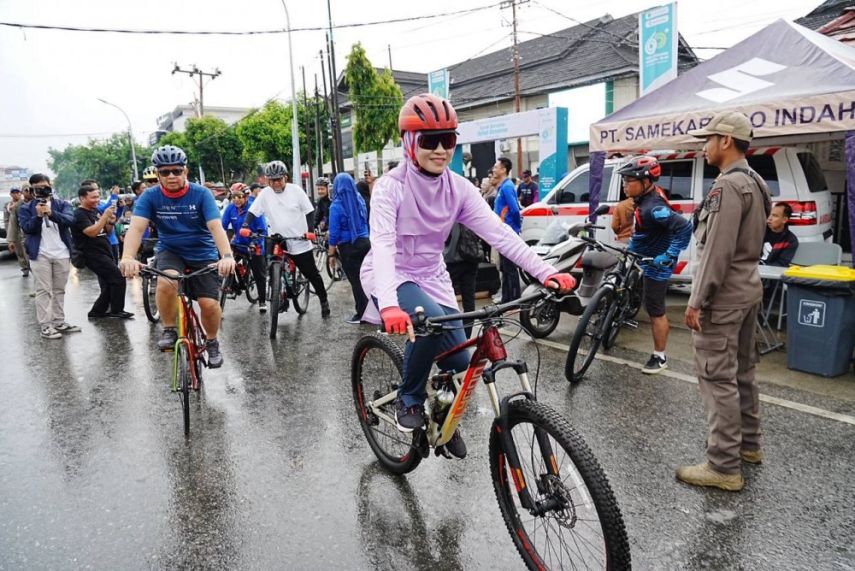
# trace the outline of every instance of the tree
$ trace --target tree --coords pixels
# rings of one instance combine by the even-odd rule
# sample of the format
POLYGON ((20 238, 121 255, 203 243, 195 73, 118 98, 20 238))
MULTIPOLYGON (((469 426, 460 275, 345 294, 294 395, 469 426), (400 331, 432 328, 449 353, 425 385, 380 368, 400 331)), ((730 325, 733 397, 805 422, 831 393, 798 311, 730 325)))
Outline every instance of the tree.
MULTIPOLYGON (((75 197, 81 181, 87 179, 96 179, 103 188, 109 188, 114 185, 129 186, 133 179, 133 170, 129 140, 126 132, 120 132, 103 141, 90 140, 86 145, 69 145, 63 150, 49 148, 48 166, 56 175, 53 180, 53 185, 60 195, 69 198, 75 197)), ((150 149, 135 144, 139 173, 143 169, 150 154, 150 149)))
POLYGON ((235 128, 227 125, 225 121, 215 116, 208 115, 203 117, 189 119, 187 123, 185 137, 188 155, 196 166, 200 165, 206 174, 206 178, 218 179, 225 183, 234 178, 242 178, 247 169, 243 156, 243 145, 236 133, 235 128))
POLYGON ((398 114, 403 102, 403 95, 399 87, 395 82, 390 70, 386 69, 382 74, 378 74, 360 43, 356 43, 348 56, 345 77, 355 116, 355 124, 353 128, 354 145, 357 152, 374 151, 380 152, 390 140, 396 141, 398 137, 398 114))
POLYGON ((270 101, 262 108, 253 112, 236 124, 236 134, 243 146, 243 157, 244 161, 258 164, 275 160, 281 160, 287 164, 291 165, 291 152, 292 148, 290 128, 291 122, 291 108, 277 101, 270 101))

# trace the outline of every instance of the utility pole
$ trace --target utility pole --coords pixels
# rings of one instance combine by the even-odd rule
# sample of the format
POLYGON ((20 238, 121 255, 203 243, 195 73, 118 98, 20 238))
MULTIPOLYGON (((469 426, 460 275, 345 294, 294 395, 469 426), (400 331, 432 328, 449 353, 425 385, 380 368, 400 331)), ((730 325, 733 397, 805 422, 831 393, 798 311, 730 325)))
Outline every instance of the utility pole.
POLYGON ((330 108, 327 89, 326 72, 326 65, 328 64, 328 60, 323 51, 320 53, 322 66, 321 64, 323 82, 324 96, 324 104, 330 118, 330 128, 332 140, 331 148, 333 154, 331 158, 331 169, 334 177, 338 172, 337 165, 337 156, 338 150, 335 137, 335 131, 333 128, 333 114, 330 108))
POLYGON ((307 152, 308 181, 307 194, 310 194, 314 200, 314 197, 313 162, 312 151, 313 144, 311 138, 310 119, 308 113, 308 104, 306 90, 305 68, 301 66, 302 81, 303 89, 304 110, 305 128, 307 152))
POLYGON ((212 72, 206 72, 200 69, 194 64, 191 69, 181 69, 176 62, 172 71, 172 76, 176 73, 185 73, 192 77, 198 74, 199 90, 199 95, 198 116, 201 117, 204 115, 204 102, 203 98, 204 80, 205 77, 210 77, 212 80, 221 75, 221 71, 217 68, 212 72))
POLYGON ((316 73, 314 76, 315 81, 314 98, 315 122, 315 137, 318 147, 317 149, 318 153, 318 177, 323 176, 324 172, 323 169, 324 165, 323 150, 324 142, 322 138, 320 124, 319 93, 316 73))
POLYGON ((392 64, 392 60, 391 45, 389 44, 387 44, 388 54, 389 63, 389 67, 390 71, 393 69, 392 64))
MULTIPOLYGON (((517 25, 517 13, 516 9, 518 4, 526 3, 530 0, 506 0, 500 3, 500 9, 512 8, 513 45, 514 77, 515 101, 515 112, 519 113, 521 109, 520 78, 520 59, 518 46, 517 25)), ((524 170, 522 159, 522 150, 521 139, 517 137, 517 170, 520 171, 524 170)))
POLYGON ((333 117, 334 129, 336 133, 338 171, 344 171, 344 165, 342 153, 342 140, 340 127, 340 123, 338 119, 339 113, 339 105, 337 93, 337 76, 335 62, 334 42, 333 33, 330 0, 327 0, 328 14, 330 61, 331 70, 330 77, 333 107, 333 112, 330 117, 333 117))

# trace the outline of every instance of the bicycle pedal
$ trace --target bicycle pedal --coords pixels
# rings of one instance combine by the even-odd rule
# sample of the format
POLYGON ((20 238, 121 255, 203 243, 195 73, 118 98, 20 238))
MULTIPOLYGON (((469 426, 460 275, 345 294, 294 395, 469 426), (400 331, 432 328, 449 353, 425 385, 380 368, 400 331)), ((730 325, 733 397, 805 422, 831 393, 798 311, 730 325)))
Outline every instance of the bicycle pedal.
POLYGON ((634 330, 638 328, 638 322, 634 320, 628 320, 624 322, 624 326, 634 330))
POLYGON ((435 448, 434 451, 435 456, 441 456, 447 459, 451 459, 453 458, 451 454, 447 451, 445 446, 443 445, 442 445, 435 448))

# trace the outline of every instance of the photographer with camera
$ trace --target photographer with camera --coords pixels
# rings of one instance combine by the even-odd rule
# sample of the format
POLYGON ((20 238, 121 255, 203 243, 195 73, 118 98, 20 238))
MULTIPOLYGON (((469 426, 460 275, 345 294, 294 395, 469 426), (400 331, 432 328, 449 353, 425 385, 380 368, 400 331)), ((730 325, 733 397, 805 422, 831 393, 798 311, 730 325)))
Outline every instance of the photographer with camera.
POLYGON ((78 332, 80 328, 65 322, 64 307, 65 289, 69 273, 72 244, 70 229, 74 222, 73 211, 70 203, 53 196, 50 180, 45 174, 34 174, 28 179, 35 199, 19 208, 19 220, 21 229, 26 235, 25 249, 31 262, 31 270, 35 280, 36 293, 35 300, 37 317, 43 338, 58 339, 65 333, 78 332))

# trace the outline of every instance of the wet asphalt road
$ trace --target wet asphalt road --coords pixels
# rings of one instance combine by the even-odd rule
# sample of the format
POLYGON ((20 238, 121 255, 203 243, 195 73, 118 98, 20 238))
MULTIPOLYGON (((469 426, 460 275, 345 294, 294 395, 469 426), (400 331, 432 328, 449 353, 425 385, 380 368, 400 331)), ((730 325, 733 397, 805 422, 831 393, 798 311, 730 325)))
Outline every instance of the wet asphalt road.
MULTIPOLYGON (((338 283, 332 290, 333 318, 323 323, 315 298, 307 316, 283 315, 277 341, 267 339, 267 322, 244 299, 228 303, 221 339, 227 364, 207 374, 202 399, 193 405, 191 439, 184 439, 178 398, 168 391, 169 357, 154 351, 158 330, 144 319, 138 283, 129 287, 128 308, 138 314, 135 321, 86 323, 85 315, 98 290, 92 274, 72 275, 66 306, 68 319, 85 330, 55 342, 39 338, 28 280, 22 280, 14 262, 0 261, 0 338, 3 348, 2 403, 0 407, 0 569, 518 569, 522 565, 502 521, 489 478, 487 439, 492 413, 485 391, 477 392, 463 427, 470 454, 463 462, 430 458, 406 478, 391 477, 379 469, 357 423, 350 392, 349 359, 356 338, 372 329, 344 324, 352 305, 347 287, 338 283)), ((673 480, 676 465, 702 459, 706 428, 696 386, 668 377, 649 378, 624 365, 596 361, 584 383, 570 389, 562 375, 564 352, 543 346, 538 397, 572 419, 608 473, 627 524, 635 569, 855 569, 855 426, 768 404, 763 408, 767 461, 760 467, 746 467, 747 488, 740 494, 690 488, 673 480)), ((854 404, 764 385, 762 392, 852 415, 854 404)), ((510 353, 537 362, 533 344, 514 340, 510 353)))

